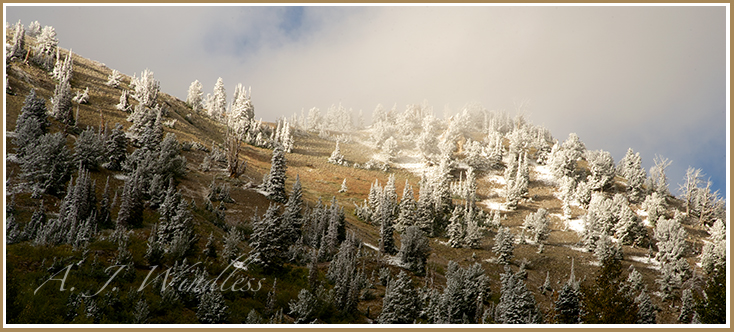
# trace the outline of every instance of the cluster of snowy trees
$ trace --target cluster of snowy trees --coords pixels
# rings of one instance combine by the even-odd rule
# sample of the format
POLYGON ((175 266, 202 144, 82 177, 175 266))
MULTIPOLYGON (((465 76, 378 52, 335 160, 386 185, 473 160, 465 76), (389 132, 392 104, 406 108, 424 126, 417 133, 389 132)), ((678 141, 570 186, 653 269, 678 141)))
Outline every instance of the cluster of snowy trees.
POLYGON ((348 110, 340 104, 330 106, 326 113, 322 115, 320 109, 313 107, 305 115, 302 109, 300 116, 297 114, 292 115, 291 123, 301 129, 308 131, 322 133, 329 131, 345 132, 353 130, 358 130, 363 128, 364 122, 361 109, 356 116, 353 116, 353 109, 348 110))
POLYGON ((241 142, 261 147, 272 148, 279 146, 289 153, 292 151, 294 144, 293 125, 285 119, 278 119, 275 129, 262 124, 262 120, 256 121, 251 95, 251 88, 245 88, 242 84, 238 84, 235 88, 231 103, 228 104, 225 86, 221 76, 217 81, 212 92, 203 97, 202 84, 197 80, 193 81, 188 90, 186 103, 196 112, 204 114, 217 121, 226 124, 228 136, 241 142))
MULTIPOLYGON (((13 37, 11 43, 6 48, 6 64, 11 60, 18 61, 26 61, 30 60, 35 64, 47 71, 52 71, 55 61, 59 61, 58 45, 58 41, 55 30, 52 26, 46 26, 42 27, 38 21, 34 21, 29 25, 27 31, 20 20, 13 26, 13 37), (26 44, 26 37, 35 38, 35 45, 31 46, 26 44)), ((8 28, 8 36, 10 32, 8 28)))

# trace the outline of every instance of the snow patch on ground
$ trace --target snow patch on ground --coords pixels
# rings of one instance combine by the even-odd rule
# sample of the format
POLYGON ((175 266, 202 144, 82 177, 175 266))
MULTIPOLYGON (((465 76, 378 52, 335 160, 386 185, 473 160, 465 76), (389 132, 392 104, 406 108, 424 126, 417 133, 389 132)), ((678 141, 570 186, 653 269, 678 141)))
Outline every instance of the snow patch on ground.
POLYGON ((269 193, 263 190, 257 188, 253 188, 253 192, 254 191, 261 194, 261 195, 266 196, 266 197, 270 195, 269 193))
POLYGON ((543 182, 549 185, 556 185, 556 181, 555 177, 552 173, 549 166, 545 165, 539 165, 534 167, 535 175, 535 181, 543 182))
POLYGON ((659 272, 660 268, 660 262, 653 258, 649 258, 646 256, 628 256, 629 259, 636 262, 646 264, 648 269, 658 270, 659 272))
POLYGON ((584 252, 589 252, 585 249, 587 248, 573 246, 569 246, 567 247, 575 251, 584 252))
POLYGON ((507 185, 506 184, 506 181, 504 177, 505 176, 500 175, 490 174, 488 176, 487 174, 484 178, 487 182, 491 182, 499 184, 503 186, 507 185))
POLYGON ((364 246, 365 246, 372 249, 376 251, 379 251, 379 248, 373 245, 366 242, 363 242, 364 246))
MULTIPOLYGON (((399 157, 394 160, 393 164, 395 167, 404 169, 418 176, 422 175, 428 170, 430 166, 425 162, 418 151, 407 151, 405 155, 399 157)), ((374 159, 377 156, 373 156, 374 159)))
POLYGON ((593 266, 597 266, 597 267, 601 266, 601 265, 600 261, 590 261, 589 260, 588 265, 593 266))
POLYGON ((12 138, 16 137, 16 133, 13 131, 8 131, 10 132, 6 132, 6 137, 8 138, 12 138))
POLYGON ((571 230, 575 231, 579 234, 583 233, 585 229, 585 225, 583 219, 573 219, 571 220, 566 220, 565 223, 567 228, 571 230))
POLYGON ((128 176, 124 175, 126 174, 118 173, 113 175, 113 178, 124 181, 128 179, 128 176))
POLYGON ((504 203, 497 202, 490 200, 485 200, 480 202, 480 203, 493 210, 499 210, 507 212, 511 210, 507 209, 504 203))

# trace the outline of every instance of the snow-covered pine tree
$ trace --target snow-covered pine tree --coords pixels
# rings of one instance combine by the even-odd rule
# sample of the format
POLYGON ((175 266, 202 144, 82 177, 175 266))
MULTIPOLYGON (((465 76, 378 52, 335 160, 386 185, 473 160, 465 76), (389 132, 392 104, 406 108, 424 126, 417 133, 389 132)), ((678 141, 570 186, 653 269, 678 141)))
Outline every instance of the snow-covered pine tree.
POLYGON ((72 126, 75 124, 75 120, 72 114, 72 98, 70 81, 72 76, 71 53, 70 51, 58 74, 58 81, 59 81, 54 90, 54 94, 51 101, 53 105, 51 113, 56 119, 68 126, 72 126))
POLYGON ((202 84, 198 80, 194 80, 189 87, 187 95, 186 103, 191 107, 193 111, 197 112, 201 112, 203 108, 202 99, 203 93, 202 88, 202 84))
POLYGON ((23 25, 20 20, 19 20, 15 26, 15 30, 11 44, 11 48, 8 52, 8 58, 15 58, 22 59, 25 55, 25 30, 23 25))
POLYGON ((395 225, 395 230, 401 233, 408 227, 416 224, 416 203, 414 199, 414 195, 412 187, 408 182, 407 178, 406 181, 403 192, 402 198, 399 205, 399 211, 397 219, 395 225))
POLYGON ((563 324, 576 324, 580 323, 581 305, 581 295, 579 287, 579 282, 575 280, 573 262, 573 258, 572 261, 571 270, 569 278, 563 286, 557 297, 556 301, 554 303, 554 310, 556 313, 554 317, 557 322, 563 324))
POLYGON ((289 303, 290 314, 294 319, 294 324, 301 324, 308 323, 312 320, 317 309, 317 299, 311 292, 306 289, 302 289, 298 294, 298 300, 291 300, 289 303))
POLYGON ((656 315, 657 307, 653 304, 649 295, 643 290, 638 297, 635 298, 635 303, 637 304, 638 312, 638 324, 656 324, 656 315))
POLYGON ((398 275, 397 279, 390 280, 387 286, 385 295, 383 299, 383 305, 381 314, 377 317, 377 322, 381 324, 412 324, 418 317, 420 310, 420 304, 417 292, 413 286, 411 278, 402 270, 398 275))
POLYGON ((644 194, 644 190, 643 186, 646 181, 646 172, 642 167, 640 153, 635 153, 630 147, 625 156, 620 162, 617 168, 617 173, 627 179, 627 191, 631 201, 636 202, 640 200, 644 194))
POLYGON ((54 28, 50 26, 44 26, 40 34, 36 39, 36 45, 34 49, 32 61, 44 69, 50 71, 52 70, 54 63, 54 57, 57 50, 58 40, 56 37, 56 33, 54 28))
POLYGON ((302 189, 299 176, 297 175, 283 213, 283 228, 289 243, 295 243, 301 235, 302 231, 303 221, 302 208, 303 204, 302 197, 302 189))
POLYGON ((151 108, 156 105, 158 93, 160 89, 160 81, 155 80, 153 72, 146 68, 141 74, 134 87, 134 92, 133 97, 142 105, 146 107, 151 108))
POLYGON ((432 190, 424 175, 419 183, 419 198, 416 204, 415 224, 430 237, 434 236, 434 220, 432 198, 432 190))
POLYGON ((687 233, 676 219, 667 220, 662 217, 658 222, 654 230, 654 237, 657 242, 658 252, 656 256, 656 260, 661 263, 661 276, 655 281, 660 285, 660 289, 664 299, 674 296, 673 291, 681 287, 682 283, 692 276, 692 271, 685 257, 687 233))
POLYGON ((47 130, 51 123, 47 120, 45 101, 42 97, 37 97, 35 89, 32 89, 26 97, 22 108, 16 122, 15 134, 13 140, 17 148, 16 153, 17 158, 22 159, 28 151, 32 149, 36 142, 47 130))
POLYGON ((113 129, 105 142, 104 149, 105 159, 108 161, 102 166, 110 170, 120 170, 121 164, 125 161, 128 141, 121 124, 117 123, 114 129, 113 129))
POLYGON ((143 199, 143 195, 142 180, 143 176, 140 169, 136 169, 125 181, 116 223, 128 227, 135 227, 141 225, 142 221, 144 204, 143 199))
POLYGON ((121 92, 121 97, 120 95, 119 103, 115 106, 117 110, 119 110, 125 112, 129 112, 132 108, 128 101, 129 91, 123 89, 121 92))
POLYGON ((382 146, 382 148, 383 152, 387 155, 389 160, 393 160, 397 155, 399 151, 398 144, 397 140, 392 136, 391 136, 387 139, 386 139, 382 146))
POLYGON ((252 249, 249 254, 248 261, 262 266, 266 269, 271 269, 280 267, 286 257, 284 255, 288 249, 284 247, 285 239, 285 235, 282 228, 282 217, 278 212, 278 205, 271 204, 266 212, 261 219, 253 225, 253 232, 250 238, 250 246, 252 249))
POLYGON ((108 81, 105 84, 108 86, 116 88, 120 85, 122 79, 122 75, 121 74, 118 70, 115 69, 114 68, 108 77, 108 81))
POLYGON ((214 119, 219 121, 223 120, 226 113, 226 93, 223 81, 220 76, 214 86, 211 105, 209 105, 208 113, 210 117, 214 119))
POLYGON ((205 291, 203 291, 199 297, 199 303, 196 315, 200 322, 204 324, 217 324, 226 322, 229 316, 229 309, 224 300, 222 293, 215 287, 207 287, 205 291))
POLYGON ((586 156, 591 173, 589 182, 593 190, 602 190, 611 184, 614 178, 616 172, 615 169, 614 161, 609 151, 599 150, 597 151, 587 151, 586 156))
POLYGON ((724 223, 720 220, 716 220, 709 230, 710 235, 709 240, 705 242, 700 257, 701 265, 703 269, 707 274, 711 274, 716 266, 724 265, 726 261, 726 232, 724 223))
POLYGON ((271 161, 271 168, 269 173, 267 173, 267 182, 263 182, 261 189, 266 193, 268 198, 276 202, 282 203, 286 203, 287 200, 285 192, 286 169, 287 167, 285 155, 281 147, 277 146, 273 149, 273 153, 271 161))
POLYGON ((343 193, 347 192, 348 188, 346 182, 346 177, 343 181, 339 190, 338 193, 343 193))
POLYGON ((659 194, 658 192, 653 192, 648 196, 647 196, 641 206, 648 214, 648 220, 651 225, 655 226, 659 218, 665 213, 666 209, 666 202, 664 196, 659 194))
POLYGON ((508 265, 505 265, 505 273, 500 275, 501 283, 501 291, 500 300, 495 310, 495 321, 502 324, 537 324, 542 321, 542 317, 539 312, 537 306, 534 296, 528 289, 521 277, 511 271, 508 265))
POLYGON ((339 146, 339 141, 337 140, 335 149, 332 153, 330 157, 328 158, 328 162, 333 164, 340 165, 345 165, 346 167, 344 157, 341 153, 339 146))
POLYGON ((531 213, 527 215, 525 219, 523 224, 523 228, 531 233, 533 241, 537 244, 543 243, 548 237, 550 233, 550 222, 548 219, 548 212, 543 208, 539 208, 535 213, 531 213))
POLYGON ((680 308, 680 313, 678 317, 678 321, 682 323, 687 324, 691 323, 693 317, 695 304, 693 297, 692 292, 690 288, 689 288, 682 291, 681 304, 680 308))
POLYGON ((96 169, 102 160, 104 153, 104 147, 102 139, 95 131, 92 127, 87 127, 78 137, 75 143, 75 151, 73 157, 74 163, 79 164, 83 167, 89 169, 96 169))
POLYGON ((395 182, 395 175, 391 173, 383 190, 384 204, 385 202, 388 212, 389 210, 391 220, 395 219, 398 213, 398 197, 395 182))
POLYGON ((463 216, 464 212, 462 206, 456 206, 453 211, 449 220, 449 225, 447 226, 446 233, 449 239, 448 242, 451 247, 456 248, 462 247, 464 243, 464 239, 466 235, 466 227, 463 216))
MULTIPOLYGON (((239 232, 236 227, 230 227, 230 228, 224 238, 224 244, 221 257, 220 258, 224 263, 228 264, 238 257, 240 253, 238 246, 241 241, 241 236, 239 232)), ((254 225, 258 223, 260 218, 256 218, 257 222, 253 222, 254 225)), ((257 216, 257 213, 254 215, 257 216)))
POLYGON ((416 226, 409 226, 401 236, 401 247, 398 256, 402 265, 419 276, 424 275, 426 262, 431 250, 426 234, 416 226))
POLYGON ((26 32, 27 36, 34 37, 38 36, 41 32, 42 27, 38 21, 34 21, 29 24, 28 29, 26 32))
POLYGON ((492 250, 497 257, 497 262, 504 265, 509 264, 512 257, 513 257, 514 245, 514 236, 511 232, 508 227, 500 227, 494 239, 494 244, 492 250))
POLYGON ((20 165, 23 178, 29 180, 33 183, 34 196, 38 193, 54 194, 60 191, 70 174, 69 167, 71 160, 71 155, 66 146, 66 137, 60 132, 52 134, 48 133, 40 137, 33 146, 20 161, 20 165))
POLYGON ((385 194, 381 195, 381 200, 377 208, 376 215, 377 217, 375 221, 379 223, 380 227, 380 232, 379 249, 382 254, 394 255, 397 251, 393 236, 393 223, 392 214, 390 209, 391 205, 388 201, 388 199, 385 194))
POLYGON ((332 299, 335 306, 342 312, 346 313, 355 311, 359 298, 360 292, 363 287, 366 280, 363 270, 359 270, 357 260, 361 246, 361 240, 358 240, 353 233, 350 233, 342 243, 336 255, 330 264, 326 275, 328 279, 334 282, 333 295, 332 299))

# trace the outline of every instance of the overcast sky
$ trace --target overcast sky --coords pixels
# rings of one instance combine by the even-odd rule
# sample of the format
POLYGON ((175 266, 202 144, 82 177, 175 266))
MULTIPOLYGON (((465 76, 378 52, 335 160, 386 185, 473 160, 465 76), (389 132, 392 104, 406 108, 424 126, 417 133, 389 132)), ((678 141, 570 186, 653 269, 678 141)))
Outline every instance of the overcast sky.
POLYGON ((640 153, 648 170, 656 153, 674 161, 668 171, 670 189, 675 193, 688 165, 703 169, 724 197, 726 193, 727 117, 727 26, 726 7, 533 7, 457 7, 435 6, 395 7, 244 7, 240 6, 138 7, 65 7, 29 6, 5 8, 6 21, 26 24, 35 20, 55 27, 60 46, 129 75, 150 68, 164 91, 185 100, 188 85, 197 78, 210 93, 218 76, 224 79, 229 99, 237 82, 251 87, 256 116, 268 121, 314 107, 324 110, 340 101, 344 107, 365 111, 366 119, 379 102, 388 109, 396 104, 401 112, 408 104, 428 102, 440 117, 446 108, 458 113, 468 102, 477 102, 489 110, 505 110, 514 114, 520 103, 532 123, 545 125, 561 142, 572 132, 576 132, 589 149, 607 149, 618 162, 629 147, 640 153))

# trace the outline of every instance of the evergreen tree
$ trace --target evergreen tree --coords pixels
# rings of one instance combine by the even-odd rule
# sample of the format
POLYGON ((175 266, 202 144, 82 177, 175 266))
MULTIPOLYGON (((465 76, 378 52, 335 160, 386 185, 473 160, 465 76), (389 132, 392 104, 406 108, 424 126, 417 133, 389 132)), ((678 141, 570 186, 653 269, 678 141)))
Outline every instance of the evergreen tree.
POLYGON ((409 226, 401 236, 401 247, 398 256, 402 265, 419 276, 425 273, 426 262, 431 250, 427 236, 416 226, 409 226))
POLYGON ((130 112, 132 108, 128 101, 129 92, 126 90, 122 90, 119 100, 119 103, 115 106, 117 110, 119 110, 125 112, 130 112))
POLYGON ((364 271, 357 270, 357 259, 360 249, 359 240, 355 237, 353 233, 350 233, 346 240, 341 244, 335 257, 328 266, 327 277, 334 283, 333 294, 333 303, 341 312, 346 313, 353 312, 356 308, 359 298, 360 292, 364 285, 365 281, 364 271))
POLYGON ((682 323, 687 324, 691 323, 692 317, 694 313, 694 307, 695 305, 691 289, 686 289, 682 291, 681 305, 680 313, 678 317, 678 321, 682 323))
POLYGON ((212 103, 209 106, 208 112, 210 117, 216 120, 221 120, 224 118, 226 111, 226 93, 223 81, 220 76, 214 86, 212 103))
POLYGON ((134 92, 133 97, 142 105, 146 107, 151 108, 156 105, 158 93, 160 89, 160 81, 155 80, 153 72, 146 68, 141 74, 140 78, 136 82, 134 88, 134 92))
POLYGON ((572 261, 571 272, 568 281, 563 286, 561 290, 558 294, 557 299, 554 303, 555 307, 555 320, 561 324, 576 324, 580 323, 581 307, 581 296, 579 286, 579 282, 575 280, 575 277, 573 267, 573 259, 572 261))
POLYGON ((587 154, 587 159, 591 173, 591 178, 589 182, 593 190, 602 190, 612 183, 615 175, 614 161, 611 155, 608 151, 598 150, 600 151, 589 151, 587 154))
POLYGON ((39 125, 41 132, 45 134, 50 124, 47 118, 47 113, 46 102, 44 98, 37 95, 35 89, 32 89, 26 97, 22 108, 21 109, 16 123, 19 123, 28 118, 32 118, 36 119, 39 125))
POLYGON ((302 195, 302 189, 299 176, 297 176, 293 186, 284 210, 283 217, 284 233, 285 233, 289 243, 295 243, 301 235, 303 223, 302 206, 303 206, 302 195))
POLYGON ((340 165, 345 165, 345 162, 344 157, 341 153, 339 146, 339 140, 338 142, 337 140, 335 149, 332 153, 330 157, 328 158, 328 162, 333 164, 340 165))
POLYGON ((648 216, 648 221, 654 226, 660 217, 664 214, 666 209, 665 198, 657 192, 653 192, 648 196, 642 204, 642 208, 647 212, 648 216))
POLYGON ((195 112, 200 112, 202 109, 202 98, 203 94, 202 89, 202 84, 198 80, 194 80, 196 81, 192 82, 188 90, 186 102, 195 112))
POLYGON ((687 247, 686 243, 687 233, 678 221, 661 218, 658 222, 654 232, 654 237, 657 241, 658 252, 655 259, 662 264, 661 269, 661 276, 655 281, 660 285, 660 289, 664 299, 671 297, 674 289, 680 288, 683 282, 692 276, 692 271, 684 256, 687 247))
POLYGON ((434 226, 433 228, 434 218, 431 200, 432 194, 432 189, 424 176, 419 184, 419 198, 416 204, 415 224, 430 237, 434 236, 434 226))
POLYGON ((142 176, 141 171, 138 169, 127 179, 125 181, 119 210, 116 223, 125 226, 137 227, 142 224, 142 220, 144 205, 143 199, 142 176))
POLYGON ((104 145, 105 158, 108 162, 103 165, 107 169, 115 171, 119 170, 127 155, 127 138, 121 124, 117 123, 105 142, 104 145))
POLYGON ((228 264, 239 256, 239 250, 238 246, 241 240, 241 236, 239 231, 234 227, 231 226, 224 239, 224 244, 221 257, 220 257, 223 262, 228 264))
POLYGON ((704 243, 700 257, 701 265, 703 269, 707 274, 711 274, 716 266, 725 264, 726 260, 726 232, 724 224, 721 220, 717 220, 709 230, 710 236, 708 241, 704 243))
POLYGON ((548 212, 544 208, 539 208, 536 212, 527 215, 523 224, 523 228, 528 231, 530 231, 533 237, 533 241, 539 244, 543 243, 548 237, 550 233, 550 222, 548 219, 548 212))
POLYGON ((620 260, 616 256, 612 256, 601 262, 601 268, 593 286, 586 288, 582 286, 582 299, 584 311, 582 313, 582 322, 589 324, 634 324, 638 322, 637 305, 629 294, 623 291, 624 284, 621 277, 622 269, 620 260))
POLYGON ((510 259, 512 258, 514 249, 514 236, 511 232, 508 227, 500 227, 494 239, 494 245, 492 250, 497 256, 497 262, 504 265, 510 263, 510 259))
POLYGON ((70 175, 69 171, 69 167, 71 160, 71 156, 66 146, 66 137, 60 132, 53 134, 46 134, 40 137, 37 142, 20 161, 20 165, 22 173, 22 177, 31 181, 34 183, 34 191, 50 194, 55 194, 59 192, 70 175))
POLYGON ((500 300, 495 310, 495 321, 502 324, 536 324, 541 322, 542 317, 538 311, 537 305, 534 297, 525 284, 519 274, 515 274, 510 270, 509 266, 505 265, 505 273, 500 275, 501 283, 501 291, 500 300))
POLYGON ((68 126, 75 126, 75 120, 72 114, 72 101, 71 88, 69 80, 62 80, 56 85, 52 99, 52 115, 59 121, 68 126))
POLYGON ((284 247, 284 235, 282 227, 282 217, 278 213, 278 206, 271 204, 266 212, 261 219, 253 225, 253 232, 250 238, 250 246, 252 249, 249 254, 248 261, 258 264, 267 269, 271 269, 280 267, 284 261, 287 248, 284 247))
POLYGON ((206 291, 202 292, 199 298, 199 304, 196 315, 200 322, 204 324, 214 324, 223 323, 227 321, 229 314, 229 309, 224 300, 222 293, 216 288, 207 287, 206 291))
POLYGON ((348 189, 346 182, 346 178, 345 178, 342 183, 341 186, 340 190, 337 192, 341 193, 345 193, 348 189))
POLYGON ((271 161, 271 169, 267 176, 267 181, 262 184, 262 190, 267 194, 268 198, 276 202, 285 203, 287 201, 285 193, 286 167, 287 168, 285 156, 283 150, 277 145, 273 151, 273 155, 271 161))
POLYGON ((462 247, 466 233, 466 226, 464 223, 463 212, 462 207, 456 206, 449 220, 449 224, 446 232, 449 239, 449 245, 454 248, 462 247))
POLYGON ((637 324, 656 324, 656 312, 657 310, 656 305, 652 304, 650 296, 646 294, 644 290, 643 290, 638 297, 635 298, 635 303, 637 304, 638 310, 637 314, 638 316, 637 324))
POLYGON ((8 58, 20 58, 24 57, 25 53, 25 31, 24 27, 19 20, 15 26, 15 30, 11 44, 11 48, 8 52, 8 58))
POLYGON ((727 321, 727 311, 726 273, 727 269, 726 265, 717 265, 714 269, 709 278, 703 291, 704 298, 697 301, 694 316, 694 321, 697 315, 701 324, 725 324, 727 321))
POLYGON ((420 311, 420 306, 418 295, 412 284, 411 278, 402 270, 396 280, 390 280, 387 286, 383 302, 382 312, 377 319, 378 323, 385 324, 412 324, 417 318, 420 311))
POLYGON ((93 128, 87 127, 78 137, 75 143, 75 151, 73 156, 75 164, 79 164, 83 167, 89 169, 96 169, 103 157, 104 149, 102 138, 95 132, 93 128))
POLYGON ((392 215, 388 199, 384 194, 381 196, 381 200, 376 212, 378 217, 376 220, 380 225, 380 233, 379 248, 381 253, 390 255, 394 255, 397 251, 395 245, 393 236, 392 215))
POLYGON ((307 323, 313 319, 317 308, 317 298, 306 289, 302 289, 298 294, 298 301, 293 300, 289 301, 290 315, 294 317, 294 324, 302 324, 307 323))
POLYGON ((112 71, 108 76, 108 80, 105 84, 108 86, 116 88, 120 85, 122 77, 121 73, 118 70, 114 69, 112 71))
POLYGON ((47 129, 50 124, 47 119, 45 101, 42 97, 37 97, 34 88, 26 97, 24 104, 16 121, 15 135, 12 142, 17 146, 16 154, 17 158, 21 159, 26 156, 27 152, 32 149, 36 142, 43 134, 47 132, 47 129))
POLYGON ((673 162, 668 159, 658 155, 656 155, 654 159, 655 164, 650 170, 650 175, 648 188, 655 192, 659 195, 663 197, 669 194, 668 187, 668 180, 665 172, 666 168, 673 162))

